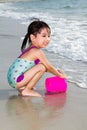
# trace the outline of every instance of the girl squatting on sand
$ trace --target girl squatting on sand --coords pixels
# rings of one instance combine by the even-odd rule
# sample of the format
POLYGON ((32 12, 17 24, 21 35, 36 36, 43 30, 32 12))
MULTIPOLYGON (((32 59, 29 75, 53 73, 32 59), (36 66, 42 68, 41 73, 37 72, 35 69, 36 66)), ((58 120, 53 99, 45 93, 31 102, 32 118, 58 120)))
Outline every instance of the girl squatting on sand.
POLYGON ((41 48, 43 48, 47 47, 50 41, 50 35, 51 31, 49 26, 45 22, 37 20, 38 21, 33 21, 29 26, 21 47, 22 54, 17 57, 9 68, 7 75, 7 78, 9 83, 13 88, 17 88, 21 95, 24 96, 37 96, 41 97, 41 95, 37 92, 34 89, 34 87, 39 80, 45 72, 49 72, 53 74, 54 75, 59 76, 63 78, 66 78, 66 74, 62 71, 58 71, 56 68, 51 65, 45 56, 41 48), (27 49, 26 47, 27 43, 29 43, 29 47, 27 49))

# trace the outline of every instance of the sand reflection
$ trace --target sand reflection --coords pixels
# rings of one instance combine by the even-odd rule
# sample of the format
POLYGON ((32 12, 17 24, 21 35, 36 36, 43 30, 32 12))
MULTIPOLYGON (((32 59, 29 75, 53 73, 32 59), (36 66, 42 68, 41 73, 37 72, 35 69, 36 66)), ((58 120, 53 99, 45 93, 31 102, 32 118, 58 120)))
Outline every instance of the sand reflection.
POLYGON ((65 105, 66 101, 66 93, 62 93, 60 94, 51 94, 53 95, 46 94, 44 98, 28 97, 13 96, 9 97, 8 101, 7 102, 7 109, 10 120, 11 118, 11 123, 16 124, 17 128, 15 129, 20 128, 21 130, 23 129, 27 129, 25 130, 29 129, 34 130, 32 129, 41 130, 41 128, 45 128, 45 127, 49 128, 49 123, 56 119, 56 118, 60 118, 57 116, 61 115, 58 113, 62 113, 59 111, 62 111, 65 105))

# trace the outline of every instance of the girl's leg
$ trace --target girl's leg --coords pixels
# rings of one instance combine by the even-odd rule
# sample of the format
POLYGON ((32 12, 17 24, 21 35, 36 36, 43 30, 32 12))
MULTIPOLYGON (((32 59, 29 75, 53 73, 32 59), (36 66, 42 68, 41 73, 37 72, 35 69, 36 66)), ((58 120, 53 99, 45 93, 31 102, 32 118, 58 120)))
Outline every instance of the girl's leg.
POLYGON ((22 95, 25 96, 31 96, 29 95, 34 96, 40 96, 41 98, 41 95, 39 93, 35 92, 33 88, 34 88, 35 85, 39 80, 42 76, 44 72, 43 71, 39 71, 31 80, 26 86, 26 88, 22 91, 22 95))
POLYGON ((45 66, 43 64, 39 64, 35 66, 28 71, 24 74, 24 78, 21 82, 17 83, 17 88, 19 89, 25 87, 25 89, 21 92, 23 96, 31 96, 29 95, 36 96, 41 96, 41 95, 34 91, 33 88, 38 81, 42 76, 46 70, 45 66))

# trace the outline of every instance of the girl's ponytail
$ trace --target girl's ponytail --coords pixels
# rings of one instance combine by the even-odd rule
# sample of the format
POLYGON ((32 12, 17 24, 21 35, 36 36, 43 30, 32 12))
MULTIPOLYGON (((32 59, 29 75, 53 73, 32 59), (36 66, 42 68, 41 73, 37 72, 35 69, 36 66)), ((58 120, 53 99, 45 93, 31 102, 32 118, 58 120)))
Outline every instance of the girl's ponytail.
POLYGON ((27 41, 29 37, 28 33, 26 34, 21 47, 21 51, 23 52, 26 47, 27 41))

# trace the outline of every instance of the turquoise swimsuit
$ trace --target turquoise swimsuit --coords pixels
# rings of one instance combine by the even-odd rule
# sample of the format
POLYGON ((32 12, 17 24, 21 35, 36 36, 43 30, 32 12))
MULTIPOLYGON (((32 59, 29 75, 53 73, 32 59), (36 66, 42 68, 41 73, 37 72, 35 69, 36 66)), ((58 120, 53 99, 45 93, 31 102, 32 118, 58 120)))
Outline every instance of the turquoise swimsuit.
POLYGON ((24 73, 30 69, 34 66, 39 63, 40 60, 38 59, 34 60, 36 61, 32 61, 26 60, 21 58, 22 55, 28 51, 33 48, 37 48, 34 46, 32 46, 32 47, 25 50, 13 63, 9 68, 7 75, 7 78, 10 85, 14 88, 16 88, 16 86, 17 82, 21 82, 19 81, 23 80, 24 76, 24 73))

